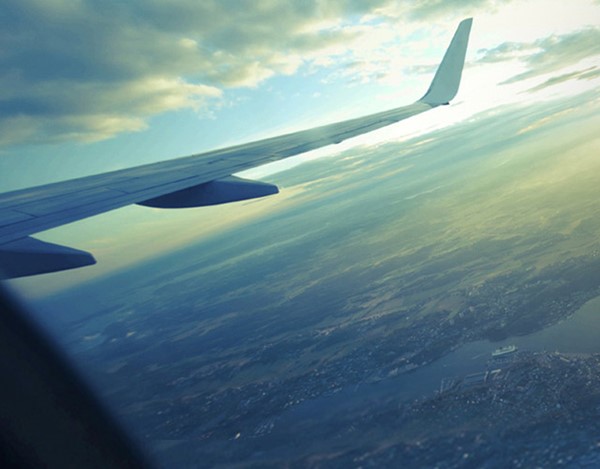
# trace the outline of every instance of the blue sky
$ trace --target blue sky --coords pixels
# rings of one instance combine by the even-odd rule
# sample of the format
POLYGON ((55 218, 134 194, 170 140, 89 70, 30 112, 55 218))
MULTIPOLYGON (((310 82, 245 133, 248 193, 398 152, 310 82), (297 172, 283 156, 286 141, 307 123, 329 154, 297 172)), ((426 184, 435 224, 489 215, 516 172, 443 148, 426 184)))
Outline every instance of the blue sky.
MULTIPOLYGON (((301 157, 297 161, 337 153, 356 144, 371 145, 381 141, 403 139, 479 116, 506 105, 534 106, 597 89, 600 77, 600 2, 591 0, 562 1, 512 1, 472 0, 457 2, 427 0, 418 2, 341 0, 292 2, 278 1, 128 1, 4 0, 0 17, 1 67, 0 82, 0 191, 10 190, 177 157, 407 104, 422 96, 457 24, 462 18, 472 16, 474 22, 463 82, 454 104, 344 144, 301 157)), ((123 241, 143 237, 150 225, 159 238, 189 223, 189 215, 158 215, 156 210, 132 207, 41 234, 40 238, 93 251, 102 265, 81 270, 80 279, 134 263, 151 254, 146 250, 128 256, 118 247, 123 241)), ((202 211, 202 218, 221 228, 237 225, 262 209, 260 204, 251 207, 202 211)), ((51 274, 36 281, 59 285, 72 283, 75 274, 51 274)), ((177 243, 157 244, 155 253, 177 248, 177 243)), ((250 173, 264 178, 269 171, 262 168, 250 173)))

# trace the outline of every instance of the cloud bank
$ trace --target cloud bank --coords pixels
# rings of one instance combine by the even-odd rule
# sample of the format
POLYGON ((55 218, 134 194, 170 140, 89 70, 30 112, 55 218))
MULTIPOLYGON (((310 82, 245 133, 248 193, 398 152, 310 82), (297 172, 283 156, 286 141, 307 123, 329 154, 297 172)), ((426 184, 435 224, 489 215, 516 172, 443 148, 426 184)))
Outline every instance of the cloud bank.
POLYGON ((211 100, 218 99, 226 88, 255 86, 273 75, 294 73, 304 62, 341 53, 348 42, 361 32, 341 27, 344 18, 362 14, 386 2, 374 0, 364 1, 242 2, 229 0, 181 1, 132 0, 127 2, 112 0, 4 0, 0 20, 0 145, 26 141, 99 140, 123 131, 133 131, 145 128, 146 117, 163 112, 186 108, 201 109, 211 100))
MULTIPOLYGON (((428 28, 437 19, 470 16, 477 11, 493 11, 505 2, 494 0, 469 0, 460 4, 439 0, 404 2, 393 0, 305 0, 296 2, 276 0, 241 1, 237 0, 127 0, 2 0, 0 19, 0 145, 73 141, 94 141, 109 138, 119 133, 144 130, 151 115, 188 108, 202 113, 221 104, 229 89, 257 87, 271 77, 326 69, 331 78, 341 77, 349 83, 384 79, 389 70, 402 68, 404 74, 420 74, 431 71, 427 65, 412 64, 412 68, 389 56, 401 35, 406 49, 427 47, 415 28, 428 28)), ((598 51, 598 29, 590 29, 567 37, 549 37, 532 44, 508 43, 484 51, 483 62, 508 59, 521 52, 530 70, 512 79, 518 80, 556 69, 567 60, 575 61, 590 48, 598 51)))

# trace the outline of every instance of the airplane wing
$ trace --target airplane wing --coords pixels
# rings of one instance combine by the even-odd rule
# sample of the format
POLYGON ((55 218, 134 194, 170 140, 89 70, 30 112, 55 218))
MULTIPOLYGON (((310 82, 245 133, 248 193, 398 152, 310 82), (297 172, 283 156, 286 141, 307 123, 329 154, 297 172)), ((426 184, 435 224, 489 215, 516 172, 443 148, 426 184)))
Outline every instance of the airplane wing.
POLYGON ((365 116, 254 142, 167 161, 0 194, 0 269, 4 279, 68 269, 96 263, 93 256, 87 252, 38 240, 29 235, 132 204, 166 208, 198 207, 259 197, 279 192, 277 187, 270 184, 242 179, 232 175, 241 171, 342 141, 394 123, 441 105, 448 104, 458 91, 472 21, 469 17, 460 23, 426 94, 413 104, 365 116))

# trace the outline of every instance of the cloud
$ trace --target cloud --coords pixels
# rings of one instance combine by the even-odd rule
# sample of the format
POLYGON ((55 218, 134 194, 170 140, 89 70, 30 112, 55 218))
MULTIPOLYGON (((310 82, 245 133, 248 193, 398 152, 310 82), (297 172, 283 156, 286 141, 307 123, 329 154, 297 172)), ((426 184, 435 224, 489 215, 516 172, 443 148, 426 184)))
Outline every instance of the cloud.
MULTIPOLYGON (((422 40, 424 28, 430 29, 434 18, 466 16, 482 10, 493 11, 503 2, 495 0, 467 0, 460 5, 440 0, 401 2, 394 0, 306 0, 295 2, 279 0, 259 0, 248 2, 237 0, 127 0, 3 0, 0 22, 0 145, 57 142, 70 140, 91 141, 109 138, 119 133, 144 130, 151 115, 188 108, 205 113, 225 102, 230 89, 256 87, 272 77, 325 70, 324 76, 350 83, 377 81, 396 83, 405 76, 431 72, 433 57, 424 64, 408 64, 407 57, 429 49, 422 40)), ((531 55, 546 44, 505 43, 496 50, 486 51, 483 61, 497 59, 512 57, 518 48, 531 55)), ((531 56, 531 63, 542 60, 531 56)))
POLYGON ((555 85, 568 81, 573 80, 589 80, 594 79, 600 77, 600 69, 594 66, 586 69, 563 74, 556 76, 552 77, 538 85, 535 86, 527 90, 527 92, 535 92, 546 88, 555 85))
POLYGON ((345 20, 384 4, 389 0, 359 1, 354 0, 286 2, 266 0, 243 2, 228 0, 180 1, 136 0, 125 2, 113 0, 4 0, 0 24, 0 144, 58 141, 75 139, 86 141, 107 138, 119 132, 144 129, 147 117, 158 113, 185 108, 201 109, 222 96, 224 90, 234 87, 252 87, 275 75, 293 74, 305 63, 345 53, 351 41, 366 32, 343 27, 345 20))
POLYGON ((573 65, 583 60, 600 54, 600 28, 594 27, 590 27, 562 35, 552 35, 530 43, 512 42, 505 42, 496 47, 478 51, 483 54, 478 63, 494 63, 515 60, 522 62, 528 69, 524 72, 520 73, 502 82, 501 84, 509 84, 561 70, 568 66, 573 65))
POLYGON ((420 20, 428 20, 451 16, 456 16, 460 17, 472 15, 474 11, 484 10, 488 12, 496 10, 500 5, 511 3, 511 0, 463 0, 459 3, 445 0, 421 0, 410 5, 408 11, 410 18, 420 20))
POLYGON ((145 129, 148 118, 155 114, 182 109, 204 110, 218 104, 230 88, 257 87, 270 77, 324 69, 348 82, 379 80, 392 68, 398 73, 406 67, 400 55, 393 64, 389 61, 390 45, 398 47, 398 37, 417 43, 418 39, 406 37, 420 27, 430 27, 430 18, 448 14, 457 15, 478 8, 493 8, 497 2, 490 0, 468 0, 459 7, 444 1, 399 2, 392 0, 306 0, 295 2, 279 0, 259 0, 248 2, 237 0, 127 0, 3 0, 0 22, 0 145, 71 140, 90 141, 108 138, 118 133, 145 129))
POLYGON ((101 140, 120 132, 137 131, 146 128, 145 117, 166 110, 200 107, 207 98, 220 96, 220 91, 213 87, 188 83, 176 78, 148 77, 141 76, 135 79, 114 83, 97 81, 51 80, 34 83, 26 91, 20 86, 11 86, 3 92, 2 106, 0 110, 0 144, 8 145, 22 141, 35 142, 56 142, 68 140, 85 141, 101 140))

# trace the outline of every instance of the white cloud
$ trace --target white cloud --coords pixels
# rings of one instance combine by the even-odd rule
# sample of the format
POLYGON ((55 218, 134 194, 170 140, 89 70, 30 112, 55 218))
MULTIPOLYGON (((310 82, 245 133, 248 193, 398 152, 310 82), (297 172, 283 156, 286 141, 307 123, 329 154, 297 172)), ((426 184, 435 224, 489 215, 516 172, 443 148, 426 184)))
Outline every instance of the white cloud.
POLYGON ((561 35, 551 35, 534 41, 530 43, 518 42, 505 42, 493 48, 482 50, 483 56, 479 59, 479 63, 492 63, 518 60, 526 66, 527 70, 502 82, 508 84, 535 77, 560 70, 571 65, 576 64, 585 59, 600 55, 600 27, 588 27, 580 30, 561 35))

